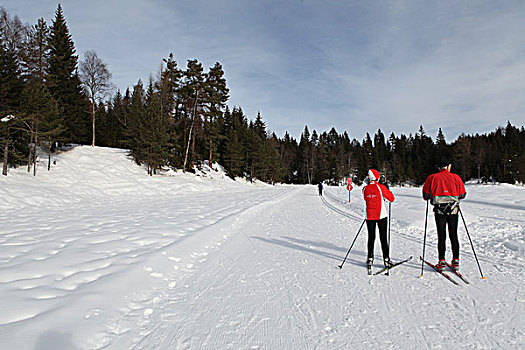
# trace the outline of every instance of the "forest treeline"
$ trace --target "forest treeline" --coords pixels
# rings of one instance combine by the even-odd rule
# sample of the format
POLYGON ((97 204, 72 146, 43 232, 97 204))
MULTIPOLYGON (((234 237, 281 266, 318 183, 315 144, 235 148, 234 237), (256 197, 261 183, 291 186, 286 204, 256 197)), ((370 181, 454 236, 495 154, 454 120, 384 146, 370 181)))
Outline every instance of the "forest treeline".
POLYGON ((525 129, 508 124, 488 134, 462 135, 448 144, 441 128, 433 141, 421 125, 413 135, 385 135, 380 129, 373 135, 367 134, 362 140, 350 139, 347 132, 339 133, 334 129, 320 133, 305 127, 298 141, 287 133, 281 138, 269 132, 260 113, 252 120, 246 116, 240 106, 230 108, 227 104, 230 95, 220 62, 207 69, 196 59, 188 60, 184 68, 180 67, 171 54, 163 60, 161 69, 145 83, 140 80, 124 93, 112 90, 111 75, 108 68, 94 51, 88 51, 80 62, 60 4, 50 25, 42 18, 34 25, 23 24, 17 16, 11 17, 4 8, 0 9, 0 138, 3 152, 3 174, 7 175, 8 167, 25 166, 36 175, 39 148, 47 148, 49 156, 46 165, 51 168, 51 156, 57 145, 84 144, 128 149, 136 162, 147 167, 150 176, 169 168, 190 171, 207 163, 220 163, 231 177, 244 177, 250 180, 304 184, 323 181, 336 184, 351 176, 358 185, 365 177, 370 166, 382 172, 390 183, 420 185, 430 173, 434 172, 437 158, 446 153, 452 157, 454 171, 466 180, 476 178, 512 183, 525 181, 525 129))

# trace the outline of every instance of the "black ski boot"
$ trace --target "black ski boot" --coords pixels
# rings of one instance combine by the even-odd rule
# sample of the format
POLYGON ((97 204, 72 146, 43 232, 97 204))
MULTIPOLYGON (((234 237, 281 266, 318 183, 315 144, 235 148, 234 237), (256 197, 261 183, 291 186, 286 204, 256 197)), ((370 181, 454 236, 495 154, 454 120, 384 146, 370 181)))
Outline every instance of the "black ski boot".
POLYGON ((372 270, 373 258, 368 258, 367 262, 368 274, 368 275, 372 275, 372 270))
POLYGON ((393 267, 393 263, 391 262, 390 258, 384 258, 384 264, 385 268, 389 269, 393 267))

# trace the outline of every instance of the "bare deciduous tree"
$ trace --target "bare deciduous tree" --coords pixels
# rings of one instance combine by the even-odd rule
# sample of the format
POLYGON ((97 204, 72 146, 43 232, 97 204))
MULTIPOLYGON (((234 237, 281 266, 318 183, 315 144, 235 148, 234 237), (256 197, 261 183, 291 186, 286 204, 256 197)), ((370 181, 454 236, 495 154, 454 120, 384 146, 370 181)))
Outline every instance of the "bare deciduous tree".
POLYGON ((84 60, 80 64, 80 78, 86 92, 91 102, 92 132, 92 146, 95 146, 95 110, 97 103, 104 99, 113 89, 113 85, 111 82, 111 74, 106 66, 98 56, 95 51, 89 50, 84 54, 84 60))

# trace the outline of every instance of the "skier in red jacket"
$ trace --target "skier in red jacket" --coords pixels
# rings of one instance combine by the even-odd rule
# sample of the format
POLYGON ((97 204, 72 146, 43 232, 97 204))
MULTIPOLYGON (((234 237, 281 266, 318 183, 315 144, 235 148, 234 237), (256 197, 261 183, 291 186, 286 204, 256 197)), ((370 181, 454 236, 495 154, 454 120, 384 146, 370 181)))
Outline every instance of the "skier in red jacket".
POLYGON ((391 267, 391 263, 389 253, 389 245, 387 239, 387 222, 388 212, 385 205, 384 200, 391 202, 395 199, 393 194, 385 185, 378 183, 381 174, 375 169, 370 169, 368 172, 369 184, 363 188, 363 193, 366 204, 366 218, 368 233, 368 248, 367 263, 369 270, 373 262, 374 254, 375 232, 377 224, 379 231, 379 235, 381 243, 385 267, 391 267))
POLYGON ((445 157, 438 162, 439 172, 429 176, 425 182, 423 188, 423 198, 429 201, 433 205, 438 237, 438 256, 439 260, 436 266, 439 270, 443 270, 446 265, 445 255, 446 249, 446 232, 447 224, 451 244, 453 257, 451 267, 457 271, 459 268, 459 244, 457 232, 458 224, 459 200, 466 197, 466 191, 463 182, 459 176, 450 172, 452 166, 450 160, 445 157))

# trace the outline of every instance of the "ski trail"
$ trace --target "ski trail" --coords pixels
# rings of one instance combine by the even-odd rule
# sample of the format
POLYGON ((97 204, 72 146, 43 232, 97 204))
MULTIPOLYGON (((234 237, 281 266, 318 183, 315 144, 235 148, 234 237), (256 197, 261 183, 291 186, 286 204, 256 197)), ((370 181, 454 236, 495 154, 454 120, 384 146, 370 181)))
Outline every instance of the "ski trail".
MULTIPOLYGON (((478 278, 475 263, 465 254, 462 270, 471 283, 454 285, 426 267, 422 279, 420 261, 414 259, 390 271, 390 275, 367 276, 365 264, 367 235, 364 231, 358 238, 343 268, 337 268, 362 222, 363 211, 359 200, 349 205, 337 199, 337 194, 329 190, 325 198, 320 199, 314 186, 301 186, 277 195, 269 196, 266 201, 200 230, 198 235, 169 247, 171 255, 183 257, 174 264, 180 267, 169 281, 175 286, 158 290, 160 301, 155 305, 148 305, 147 322, 138 322, 136 326, 129 326, 142 318, 130 315, 127 331, 106 344, 113 349, 337 349, 360 348, 402 349, 409 348, 427 349, 455 347, 460 349, 477 348, 513 348, 523 344, 523 324, 524 298, 520 285, 524 276, 498 273, 494 267, 485 265, 489 278, 484 281, 478 278), (188 258, 183 251, 193 246, 193 268, 183 268, 188 258), (222 235, 229 237, 214 244, 209 239, 222 235), (508 278, 516 290, 507 290, 508 278)), ((396 261, 409 256, 419 256, 422 245, 422 230, 400 218, 392 220, 392 258, 396 261)), ((435 255, 432 232, 428 232, 428 257, 435 255)), ((404 205, 403 197, 399 196, 397 205, 404 205)), ((383 266, 378 261, 374 266, 375 270, 383 266)), ((379 241, 375 253, 380 256, 379 241)))

